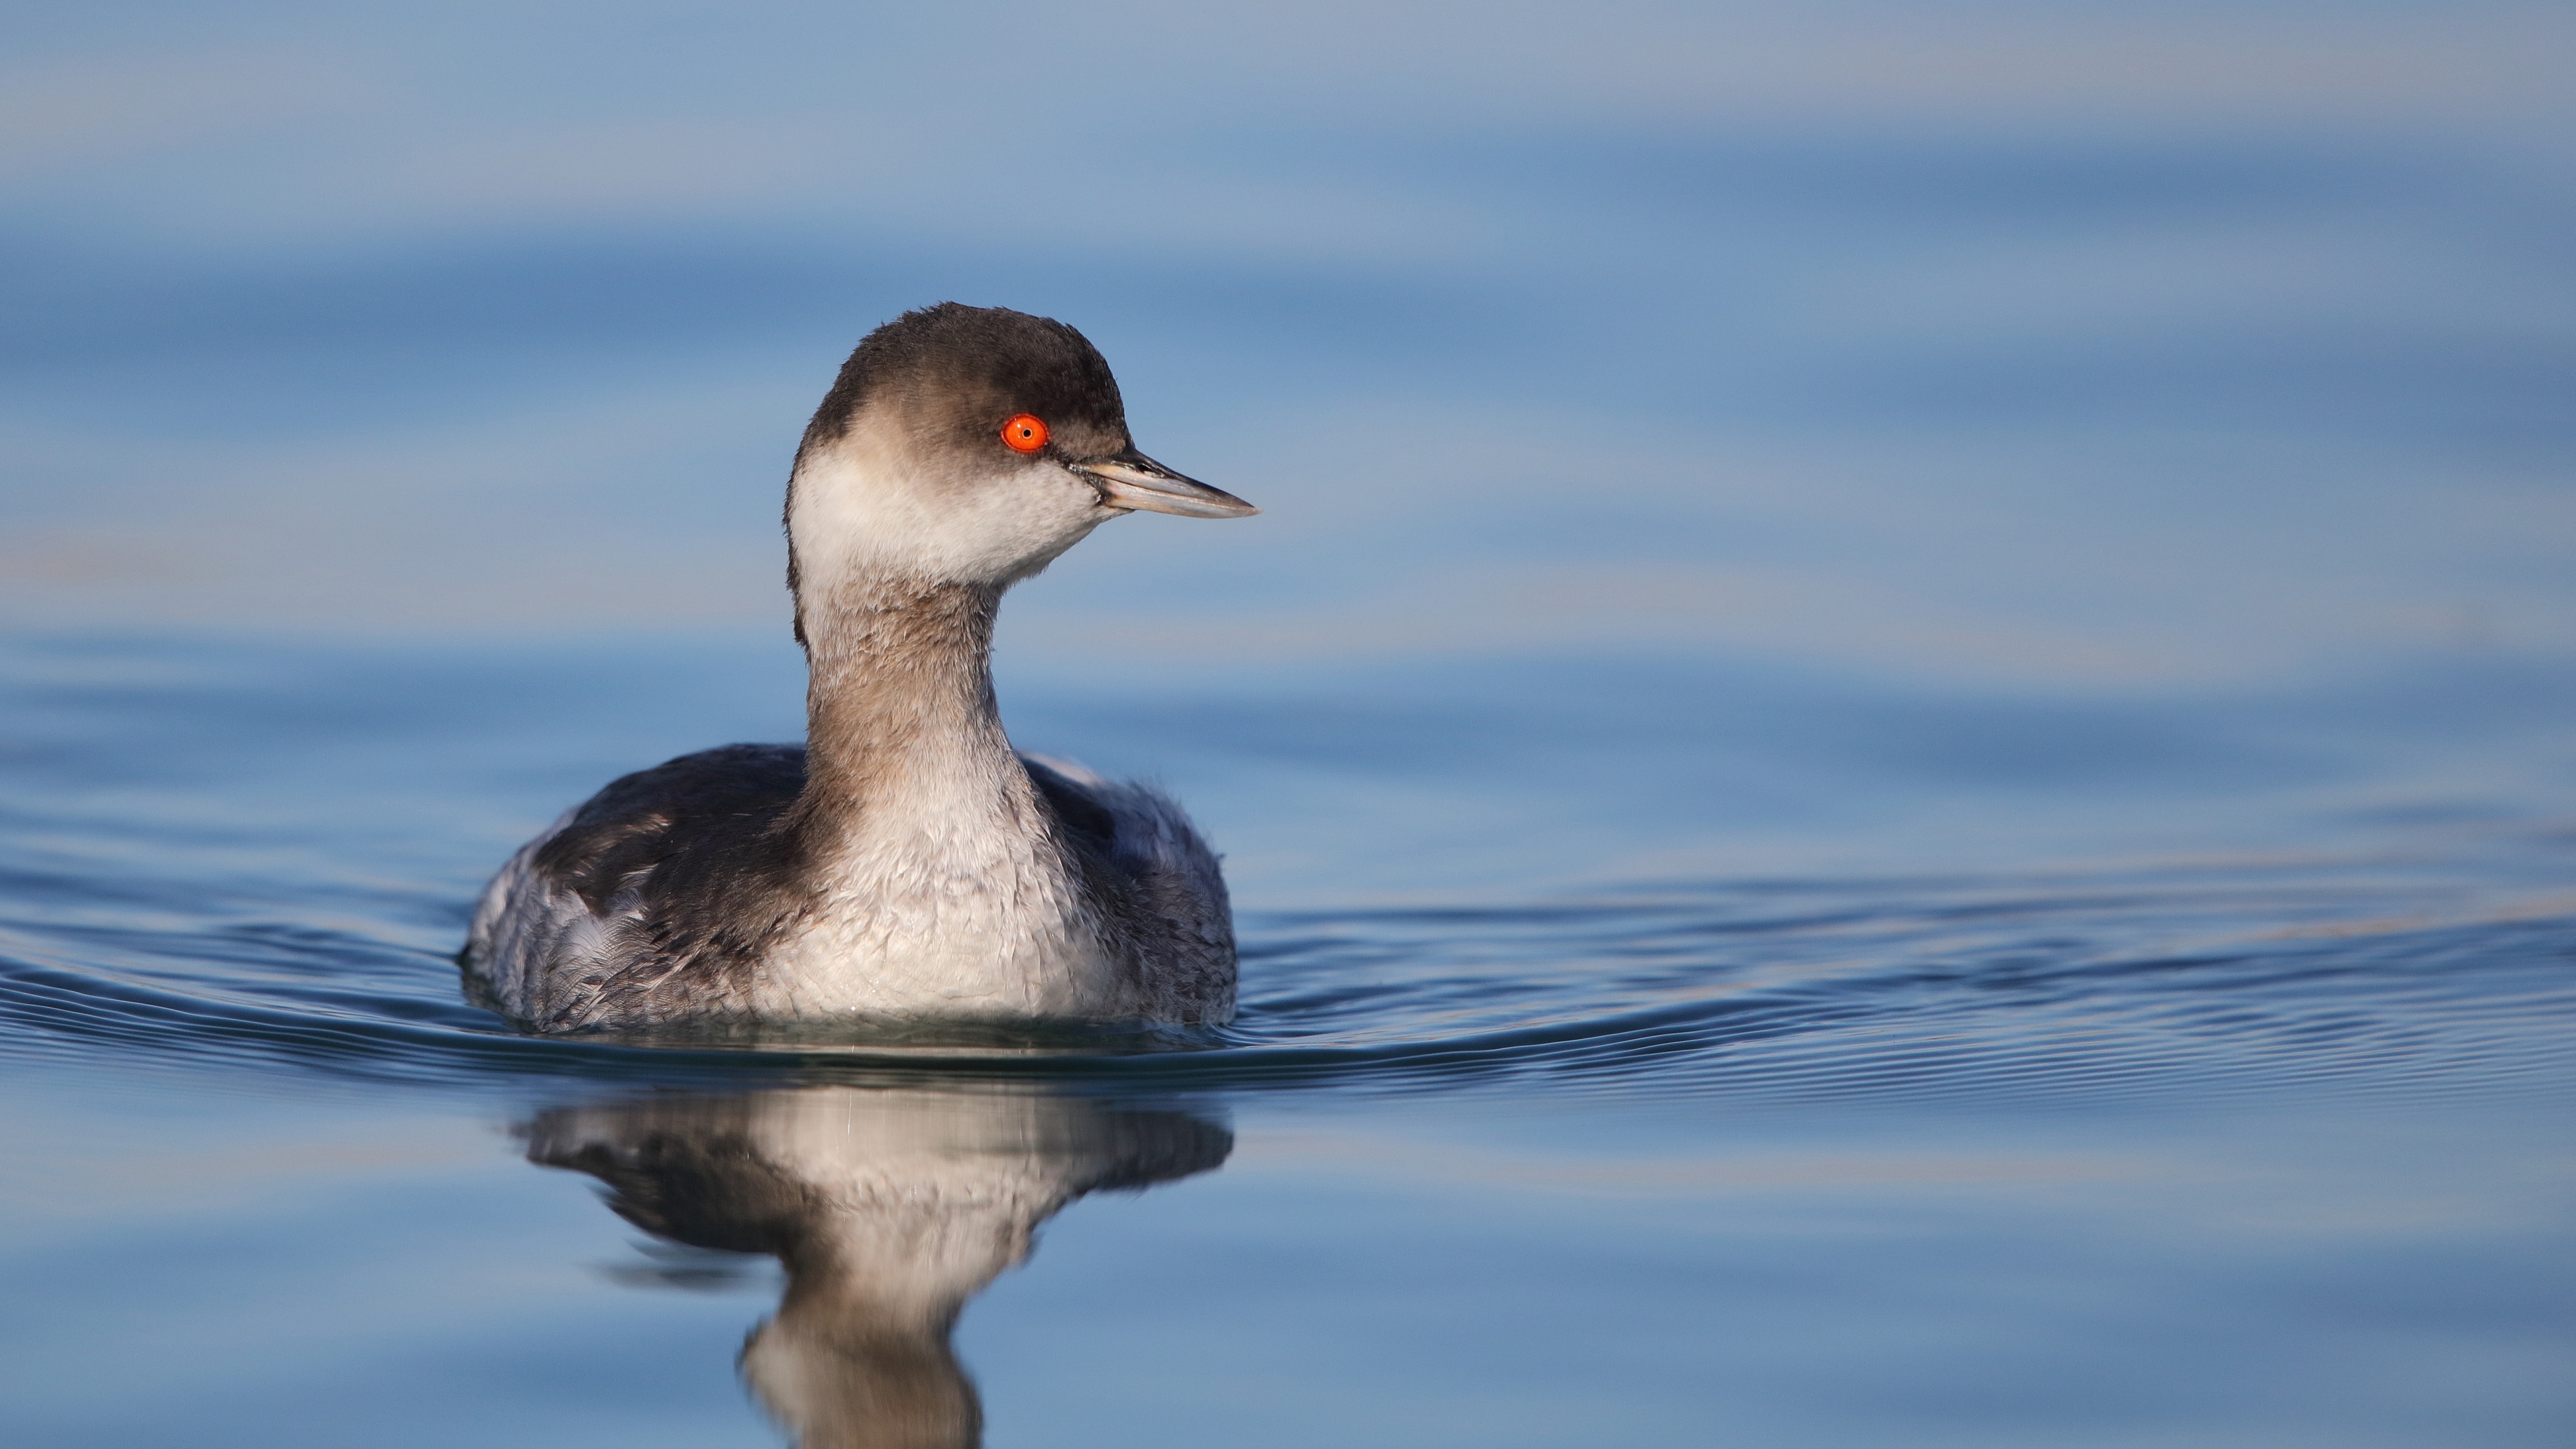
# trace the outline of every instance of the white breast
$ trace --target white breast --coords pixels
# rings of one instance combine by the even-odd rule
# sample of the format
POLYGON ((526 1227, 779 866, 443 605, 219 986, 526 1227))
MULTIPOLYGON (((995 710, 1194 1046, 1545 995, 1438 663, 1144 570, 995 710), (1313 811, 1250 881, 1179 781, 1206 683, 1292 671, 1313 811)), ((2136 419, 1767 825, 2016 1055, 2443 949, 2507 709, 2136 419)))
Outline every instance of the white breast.
POLYGON ((771 954, 757 1011, 784 1016, 852 1014, 951 1018, 1103 1017, 1116 1015, 1124 1004, 1119 975, 1073 869, 1040 820, 1043 811, 1014 760, 968 759, 928 761, 895 792, 877 801, 816 874, 821 893, 804 927, 771 954))

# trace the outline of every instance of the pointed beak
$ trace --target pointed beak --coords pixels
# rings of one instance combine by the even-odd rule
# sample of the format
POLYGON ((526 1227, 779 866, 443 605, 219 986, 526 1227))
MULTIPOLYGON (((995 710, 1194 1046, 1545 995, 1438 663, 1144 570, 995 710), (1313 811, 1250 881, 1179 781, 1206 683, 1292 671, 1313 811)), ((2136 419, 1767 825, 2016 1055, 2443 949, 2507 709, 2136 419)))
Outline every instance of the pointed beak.
POLYGON ((1066 465, 1095 484, 1104 505, 1120 509, 1150 511, 1200 518, 1226 518, 1256 515, 1260 509, 1230 494, 1170 470, 1130 447, 1115 455, 1072 462, 1066 465))

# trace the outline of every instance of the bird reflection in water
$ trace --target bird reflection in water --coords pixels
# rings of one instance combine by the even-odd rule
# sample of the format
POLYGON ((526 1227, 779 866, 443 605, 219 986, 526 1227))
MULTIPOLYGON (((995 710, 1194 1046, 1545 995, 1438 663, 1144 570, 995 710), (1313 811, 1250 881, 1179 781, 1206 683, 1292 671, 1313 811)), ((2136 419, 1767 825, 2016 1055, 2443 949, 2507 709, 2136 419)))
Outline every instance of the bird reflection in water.
POLYGON ((1132 1109, 1076 1096, 1031 1091, 817 1088, 716 1096, 673 1096, 548 1110, 523 1125, 531 1162, 587 1172, 608 1185, 612 1210, 648 1233, 692 1247, 776 1256, 788 1279, 778 1311, 749 1335, 739 1366, 753 1394, 805 1449, 971 1446, 981 1442, 981 1403, 949 1340, 967 1299, 1029 1254, 1037 1225, 1086 1192, 1166 1182, 1219 1167, 1232 1149, 1228 1130, 1183 1112, 1132 1109))

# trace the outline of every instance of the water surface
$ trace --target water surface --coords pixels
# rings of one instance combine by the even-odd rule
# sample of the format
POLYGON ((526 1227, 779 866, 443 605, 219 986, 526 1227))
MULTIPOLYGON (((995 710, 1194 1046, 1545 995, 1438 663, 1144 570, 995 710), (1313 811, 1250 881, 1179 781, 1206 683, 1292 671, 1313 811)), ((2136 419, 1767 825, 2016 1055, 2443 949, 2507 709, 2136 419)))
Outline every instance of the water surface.
POLYGON ((1982 4, 1166 7, 313 6, 98 4, 15 18, 0 97, 0 1102, 0 1437, 13 1444, 1702 1444, 2557 1446, 2576 1430, 2576 411, 2568 20, 2548 6, 1982 4), (786 625, 776 507, 791 444, 846 348, 892 312, 947 296, 1063 316, 1113 359, 1145 449, 1266 507, 1239 525, 1134 517, 1103 529, 1005 607, 999 687, 1018 744, 1167 783, 1226 851, 1245 943, 1243 1018, 1209 1037, 927 1050, 794 1039, 728 1047, 523 1039, 463 1001, 452 960, 481 882, 534 829, 617 773, 726 740, 796 738, 803 680, 786 625))
MULTIPOLYGON (((1494 898, 1247 908, 1243 1019, 1182 1049, 904 1050, 787 1043, 750 1051, 524 1039, 462 1002, 451 959, 478 879, 585 757, 640 749, 636 720, 723 733, 733 703, 656 708, 646 663, 722 679, 741 649, 596 646, 543 690, 506 653, 82 640, 12 650, 9 911, 0 928, 12 1117, 11 1422, 31 1443, 113 1443, 185 1426, 196 1442, 818 1442, 1117 1442, 1595 1442, 1609 1438, 1831 1442, 2551 1442, 2565 1425, 2571 1208, 2576 828, 2501 800, 2309 820, 2304 849, 1588 882, 1543 835, 1501 853, 1558 883, 1494 898)), ((1265 710, 1275 739, 1309 739, 1302 780, 1253 794, 1237 742, 1191 751, 1189 718, 1165 725, 1174 772, 1234 776, 1208 800, 1220 834, 1329 833, 1383 780, 1413 792, 1429 835, 1490 780, 1421 765, 1450 729, 1373 722, 1348 752, 1331 706, 1265 710)), ((2202 740, 2022 815, 2041 837, 2131 791, 2235 819, 2246 762, 2202 740)), ((1010 705, 1022 732, 1120 735, 1084 703, 1023 686, 1010 705)), ((1932 830, 1962 786, 1917 762, 1914 804, 1866 804, 1903 832, 1932 830)), ((1362 900, 1424 842, 1352 840, 1345 887, 1362 900)), ((1247 852, 1244 892, 1315 890, 1312 862, 1247 852)), ((1626 769, 1682 771, 1687 735, 1622 741, 1626 769)), ((1864 732, 1811 749, 1858 780, 1885 778, 1864 732)), ((1748 667, 1732 682, 1788 715, 1830 707, 1748 667)))

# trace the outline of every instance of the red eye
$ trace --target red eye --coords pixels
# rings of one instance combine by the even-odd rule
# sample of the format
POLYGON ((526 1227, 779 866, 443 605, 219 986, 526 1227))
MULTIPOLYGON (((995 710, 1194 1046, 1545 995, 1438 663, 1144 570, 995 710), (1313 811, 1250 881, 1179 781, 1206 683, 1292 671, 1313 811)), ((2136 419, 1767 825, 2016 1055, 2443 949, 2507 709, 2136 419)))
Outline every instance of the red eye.
POLYGON ((1043 448, 1048 441, 1049 433, 1046 423, 1036 416, 1023 413, 1009 418, 1001 427, 1001 437, 1005 444, 1017 452, 1034 453, 1043 448))

